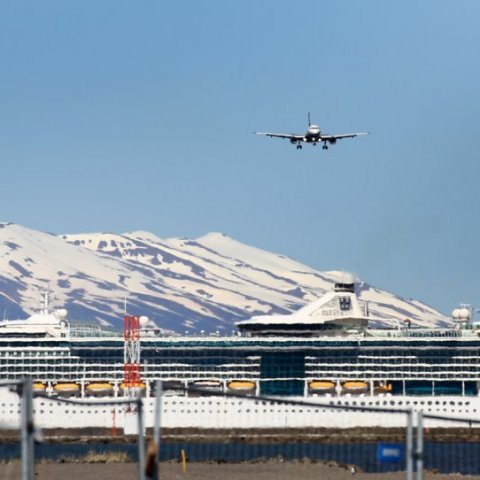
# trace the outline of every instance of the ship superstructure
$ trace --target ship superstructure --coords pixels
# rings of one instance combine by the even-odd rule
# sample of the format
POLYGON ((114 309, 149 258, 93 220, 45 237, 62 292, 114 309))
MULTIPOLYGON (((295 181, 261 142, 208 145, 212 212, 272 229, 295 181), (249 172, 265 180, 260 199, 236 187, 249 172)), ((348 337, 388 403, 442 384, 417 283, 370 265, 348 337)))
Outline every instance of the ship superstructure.
POLYGON ((314 336, 323 335, 337 335, 357 333, 366 329, 370 321, 375 320, 369 315, 368 303, 358 299, 355 290, 355 283, 351 280, 335 284, 333 292, 327 292, 323 297, 288 315, 267 315, 257 316, 245 321, 237 322, 238 330, 254 335, 287 335, 291 336, 308 335, 314 336))
MULTIPOLYGON (((178 391, 177 387, 196 386, 221 392, 227 391, 302 399, 340 404, 411 406, 437 412, 463 415, 480 413, 480 331, 463 312, 457 312, 456 324, 450 329, 411 329, 408 322, 391 329, 368 329, 368 306, 358 304, 353 285, 340 284, 315 305, 308 306, 282 323, 277 319, 254 318, 238 326, 244 334, 222 337, 217 335, 181 336, 160 336, 146 328, 140 329, 141 362, 139 388, 143 389, 146 403, 151 402, 156 380, 162 380, 171 415, 167 411, 164 418, 175 426, 208 426, 207 416, 200 414, 205 397, 198 398, 178 391), (307 329, 307 318, 312 318, 313 329, 307 329), (183 415, 175 414, 181 403, 183 415), (316 330, 317 324, 329 327, 316 330)), ((0 369, 3 380, 16 380, 29 376, 35 381, 34 390, 47 394, 51 400, 50 407, 37 409, 54 422, 75 424, 83 414, 84 425, 104 425, 112 422, 110 410, 106 418, 87 414, 89 409, 72 407, 55 419, 55 409, 62 408, 54 399, 65 395, 81 398, 117 397, 125 395, 125 338, 122 333, 93 327, 68 325, 65 312, 50 313, 46 307, 41 315, 21 322, 3 322, 0 326, 0 369)), ((209 405, 216 405, 223 413, 249 400, 211 399, 209 405)), ((14 408, 12 393, 5 402, 0 391, 0 425, 14 408)), ((258 419, 257 426, 275 426, 275 414, 258 419)), ((338 416, 336 425, 341 427, 346 420, 338 416)), ((356 417, 346 415, 350 426, 356 417)), ((295 425, 301 426, 306 420, 299 418, 295 425)), ((214 419, 214 406, 209 409, 214 419)))

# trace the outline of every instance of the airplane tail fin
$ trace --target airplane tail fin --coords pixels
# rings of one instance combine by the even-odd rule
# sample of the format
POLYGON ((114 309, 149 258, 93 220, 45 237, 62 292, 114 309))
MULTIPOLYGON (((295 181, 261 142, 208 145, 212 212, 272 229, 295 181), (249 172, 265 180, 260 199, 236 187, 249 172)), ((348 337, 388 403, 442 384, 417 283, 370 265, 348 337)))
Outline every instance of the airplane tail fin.
POLYGON ((308 112, 308 126, 311 126, 310 112, 308 112))

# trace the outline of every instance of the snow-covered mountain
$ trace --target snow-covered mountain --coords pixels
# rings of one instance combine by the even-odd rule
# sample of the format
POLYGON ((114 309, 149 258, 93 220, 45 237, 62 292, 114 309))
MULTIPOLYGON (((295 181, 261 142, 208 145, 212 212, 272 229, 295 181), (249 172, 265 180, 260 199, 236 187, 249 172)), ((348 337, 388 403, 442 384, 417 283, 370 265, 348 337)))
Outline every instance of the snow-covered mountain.
MULTIPOLYGON (((128 313, 146 315, 161 328, 179 332, 204 330, 208 332, 216 330, 228 332, 234 329, 234 322, 259 314, 289 313, 318 298, 333 287, 333 283, 342 277, 342 272, 321 272, 281 255, 270 253, 241 243, 220 233, 211 233, 194 240, 183 238, 161 239, 150 233, 139 231, 120 235, 108 233, 57 235, 40 232, 14 224, 2 223, 0 228, 0 313, 7 318, 21 318, 35 310, 39 303, 40 293, 48 288, 55 293, 57 307, 67 307, 71 322, 95 322, 121 327, 126 297, 128 313)), ((385 319, 385 323, 408 317, 417 325, 442 325, 449 321, 444 315, 419 301, 399 297, 360 281, 358 288, 359 298, 369 302, 371 314, 385 319)))

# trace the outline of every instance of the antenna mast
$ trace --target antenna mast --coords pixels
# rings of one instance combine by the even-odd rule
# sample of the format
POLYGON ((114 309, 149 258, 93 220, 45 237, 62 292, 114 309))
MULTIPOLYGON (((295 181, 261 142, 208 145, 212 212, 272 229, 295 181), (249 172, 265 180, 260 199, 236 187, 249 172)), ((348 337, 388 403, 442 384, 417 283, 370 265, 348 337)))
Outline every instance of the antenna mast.
POLYGON ((140 318, 137 316, 124 316, 124 380, 125 388, 131 398, 135 396, 137 389, 141 387, 140 366, 140 318))

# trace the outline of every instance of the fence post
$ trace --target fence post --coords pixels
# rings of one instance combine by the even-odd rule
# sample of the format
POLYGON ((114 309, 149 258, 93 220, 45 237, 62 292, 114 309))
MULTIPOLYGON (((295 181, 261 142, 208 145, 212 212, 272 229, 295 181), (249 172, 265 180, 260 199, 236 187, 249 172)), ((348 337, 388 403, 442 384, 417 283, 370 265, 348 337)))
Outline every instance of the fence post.
POLYGON ((144 433, 143 410, 143 403, 140 395, 137 400, 137 408, 138 430, 138 454, 139 480, 145 480, 145 446, 144 433))
POLYGON ((163 386, 161 380, 157 380, 155 386, 156 397, 155 398, 155 413, 153 439, 155 447, 155 458, 153 480, 159 480, 160 476, 159 468, 160 452, 159 454, 160 442, 161 414, 162 408, 162 404, 163 386))
POLYGON ((407 414, 407 420, 406 443, 406 480, 413 480, 413 454, 414 456, 413 447, 413 412, 411 408, 407 414))
POLYGON ((21 401, 21 480, 33 480, 34 474, 34 445, 33 436, 34 432, 33 415, 32 384, 30 378, 24 378, 21 387, 22 394, 21 401))
POLYGON ((417 444, 416 453, 417 475, 417 480, 422 480, 423 478, 423 419, 423 415, 420 410, 417 414, 417 444))

